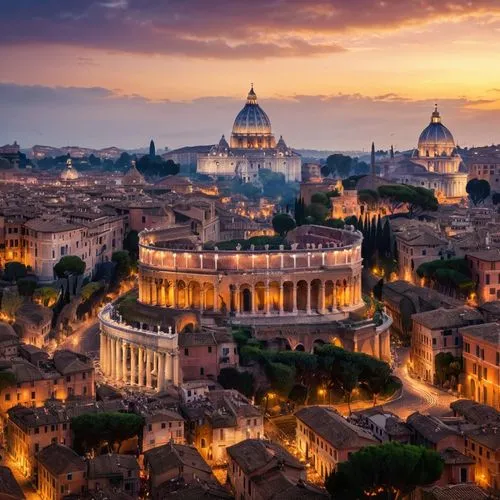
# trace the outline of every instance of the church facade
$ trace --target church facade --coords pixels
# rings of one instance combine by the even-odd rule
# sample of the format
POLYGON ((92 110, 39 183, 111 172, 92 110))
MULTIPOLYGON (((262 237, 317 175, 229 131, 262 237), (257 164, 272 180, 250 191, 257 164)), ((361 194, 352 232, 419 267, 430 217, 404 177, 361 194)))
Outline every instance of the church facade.
POLYGON ((385 176, 392 181, 400 183, 423 187, 433 191, 440 202, 455 202, 466 197, 467 173, 461 169, 462 159, 458 153, 452 133, 442 123, 441 117, 436 105, 435 109, 431 116, 431 122, 422 132, 419 137, 418 146, 413 152, 408 161, 394 165, 393 169, 388 166, 385 176))
POLYGON ((197 162, 197 172, 218 177, 239 177, 245 182, 258 182, 258 171, 263 168, 284 174, 286 182, 301 182, 301 157, 290 148, 286 144, 281 136, 277 142, 272 132, 270 119, 257 102, 257 97, 252 86, 248 95, 246 103, 235 119, 229 144, 223 135, 218 144, 214 145, 207 154, 199 155, 197 162))

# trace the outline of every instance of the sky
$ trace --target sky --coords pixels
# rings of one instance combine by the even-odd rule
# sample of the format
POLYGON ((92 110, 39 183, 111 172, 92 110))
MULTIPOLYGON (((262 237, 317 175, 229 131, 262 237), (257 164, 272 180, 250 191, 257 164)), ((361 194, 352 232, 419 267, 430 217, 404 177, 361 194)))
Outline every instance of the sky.
POLYGON ((369 150, 372 141, 385 150, 392 144, 399 150, 414 147, 437 101, 444 121, 461 147, 500 143, 500 0, 138 0, 1 0, 3 24, 0 33, 0 144, 18 141, 23 148, 36 144, 134 148, 148 145, 152 137, 158 148, 217 143, 222 133, 229 137, 234 119, 243 104, 252 81, 262 107, 271 119, 274 133, 292 147, 337 150, 369 150))

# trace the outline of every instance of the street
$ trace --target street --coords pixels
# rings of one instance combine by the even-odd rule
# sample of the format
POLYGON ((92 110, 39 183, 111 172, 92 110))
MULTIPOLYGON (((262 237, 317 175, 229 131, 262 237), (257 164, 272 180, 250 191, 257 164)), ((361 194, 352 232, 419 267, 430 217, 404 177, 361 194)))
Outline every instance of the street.
POLYGON ((85 354, 97 359, 99 354, 99 323, 97 318, 91 318, 93 319, 82 325, 71 335, 66 338, 58 347, 58 349, 69 349, 79 353, 85 354))

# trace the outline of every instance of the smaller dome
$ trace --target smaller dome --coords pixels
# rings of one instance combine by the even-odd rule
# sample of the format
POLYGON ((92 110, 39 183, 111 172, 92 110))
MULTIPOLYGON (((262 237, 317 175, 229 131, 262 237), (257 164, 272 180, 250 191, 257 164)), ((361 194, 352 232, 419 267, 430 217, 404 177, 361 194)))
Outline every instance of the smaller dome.
POLYGON ((66 168, 61 172, 60 176, 61 180, 66 181, 70 181, 75 180, 79 178, 79 174, 77 170, 73 168, 71 158, 68 158, 66 164, 66 168))

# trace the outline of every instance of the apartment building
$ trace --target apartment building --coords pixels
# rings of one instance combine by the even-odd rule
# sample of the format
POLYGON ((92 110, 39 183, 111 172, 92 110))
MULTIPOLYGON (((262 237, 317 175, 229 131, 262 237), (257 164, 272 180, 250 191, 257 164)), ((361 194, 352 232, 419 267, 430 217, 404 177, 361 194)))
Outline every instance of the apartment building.
POLYGON ((310 462, 313 469, 324 479, 334 470, 339 462, 346 461, 352 453, 366 446, 380 443, 370 432, 349 422, 332 408, 319 406, 310 406, 301 409, 295 415, 297 420, 296 435, 297 448, 300 455, 310 462))
POLYGON ((469 263, 472 278, 477 284, 477 293, 478 297, 481 302, 486 302, 500 299, 500 249, 495 248, 493 249, 480 250, 467 253, 465 258, 469 263))
POLYGON ((449 353, 458 358, 462 352, 462 336, 459 329, 466 326, 483 323, 483 318, 481 313, 475 309, 466 306, 450 309, 441 308, 412 315, 413 325, 410 356, 412 372, 422 379, 431 383, 436 383, 436 371, 435 358, 440 353, 449 353))
POLYGON ((463 370, 465 377, 463 389, 464 395, 477 402, 489 405, 500 411, 500 324, 495 322, 461 328, 460 332, 463 338, 463 370))

